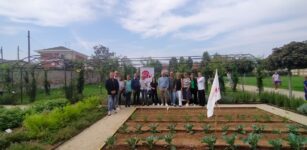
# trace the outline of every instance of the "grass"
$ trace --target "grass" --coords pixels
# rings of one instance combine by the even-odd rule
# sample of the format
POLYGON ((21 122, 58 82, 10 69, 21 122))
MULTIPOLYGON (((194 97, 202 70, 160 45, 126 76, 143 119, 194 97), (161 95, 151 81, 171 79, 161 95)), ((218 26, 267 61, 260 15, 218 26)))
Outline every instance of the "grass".
MULTIPOLYGON (((298 76, 292 76, 292 87, 294 91, 302 91, 303 93, 304 89, 303 83, 304 81, 304 77, 298 76)), ((251 85, 256 86, 257 84, 256 77, 245 77, 245 85, 251 85)), ((263 80, 264 87, 267 87, 274 88, 273 81, 272 83, 272 79, 269 75, 269 77, 265 77, 263 80)), ((288 89, 288 77, 286 76, 281 76, 282 83, 281 84, 280 88, 283 89, 288 89)), ((239 83, 242 83, 241 78, 240 79, 239 83)))

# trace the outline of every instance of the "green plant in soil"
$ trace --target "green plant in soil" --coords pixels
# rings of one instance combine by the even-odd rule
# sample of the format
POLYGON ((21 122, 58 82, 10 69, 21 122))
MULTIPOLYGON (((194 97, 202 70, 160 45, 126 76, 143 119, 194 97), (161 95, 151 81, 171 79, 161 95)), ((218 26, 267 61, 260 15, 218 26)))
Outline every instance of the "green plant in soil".
POLYGON ((135 133, 140 134, 142 134, 142 129, 143 125, 139 124, 137 124, 135 128, 135 133))
POLYGON ((253 133, 256 133, 261 134, 264 130, 265 126, 263 125, 252 125, 253 131, 253 133))
POLYGON ((224 118, 229 122, 233 120, 233 119, 232 115, 225 115, 224 118))
POLYGON ((204 121, 204 120, 206 116, 204 113, 202 113, 198 116, 197 116, 199 121, 201 122, 204 121))
POLYGON ((107 139, 105 143, 106 143, 106 149, 114 149, 114 148, 116 141, 116 136, 112 136, 108 138, 107 139))
POLYGON ((246 115, 242 114, 238 114, 237 117, 239 119, 243 121, 246 120, 246 115))
POLYGON ((185 130, 186 128, 187 133, 192 134, 196 133, 193 131, 193 129, 194 125, 189 123, 188 123, 184 125, 185 130))
POLYGON ((136 150, 136 147, 138 143, 140 140, 140 139, 136 137, 132 137, 126 140, 126 141, 128 145, 131 150, 136 150))
POLYGON ((151 133, 156 134, 154 133, 159 133, 159 131, 157 131, 157 129, 159 125, 160 124, 155 124, 151 123, 149 126, 150 130, 151 133))
POLYGON ((263 115, 263 119, 267 122, 271 122, 272 120, 272 116, 267 114, 265 115, 263 115))
POLYGON ((164 141, 168 144, 166 145, 172 150, 176 150, 175 144, 174 146, 172 142, 173 141, 174 135, 169 133, 170 134, 166 134, 164 137, 164 141))
POLYGON ((282 116, 282 122, 285 123, 289 122, 289 117, 288 119, 285 115, 283 118, 282 116))
POLYGON ((163 118, 163 114, 160 113, 159 115, 158 113, 157 120, 161 122, 163 118))
POLYGON ((222 139, 223 137, 224 140, 228 145, 227 149, 230 150, 236 150, 237 148, 235 144, 235 142, 237 135, 235 134, 230 135, 232 136, 227 136, 223 135, 222 139))
POLYGON ((269 140, 268 142, 271 146, 272 144, 273 149, 276 150, 281 150, 282 148, 282 140, 280 139, 275 139, 273 140, 269 140))
POLYGON ((272 132, 274 134, 279 134, 280 135, 282 133, 281 130, 277 129, 273 129, 272 132))
POLYGON ((288 138, 288 140, 287 138, 289 144, 291 148, 291 149, 296 150, 302 150, 304 149, 304 145, 307 144, 307 137, 299 135, 293 134, 294 133, 289 133, 288 138))
POLYGON ((227 134, 229 127, 229 125, 223 125, 222 128, 222 134, 225 135, 227 134))
POLYGON ((202 127, 203 131, 206 133, 210 133, 211 125, 209 124, 204 124, 202 127))
POLYGON ((168 129, 170 133, 176 133, 175 129, 177 124, 176 123, 172 123, 168 125, 167 128, 168 129))
POLYGON ((148 122, 148 117, 149 116, 145 115, 144 114, 143 119, 144 122, 148 122))
POLYGON ((290 133, 292 133, 298 135, 299 134, 298 130, 298 126, 294 125, 290 124, 292 125, 287 125, 288 131, 290 133))
POLYGON ((253 115, 253 118, 255 122, 259 122, 260 120, 260 116, 258 115, 253 115))
POLYGON ((190 117, 187 113, 184 117, 184 119, 187 123, 188 122, 191 120, 191 115, 190 117))
POLYGON ((208 135, 210 136, 206 136, 201 139, 201 143, 206 143, 208 146, 210 150, 214 150, 214 146, 216 142, 216 138, 217 139, 214 135, 208 135))
POLYGON ((154 144, 158 141, 158 137, 154 136, 149 136, 144 139, 146 145, 148 145, 148 148, 151 150, 153 149, 154 144))
POLYGON ((128 129, 128 125, 125 123, 119 128, 119 132, 122 133, 129 133, 128 129))
POLYGON ((258 143, 261 137, 261 136, 260 134, 250 133, 249 133, 247 137, 244 139, 243 138, 243 142, 249 144, 252 150, 257 150, 258 143))
POLYGON ((136 113, 135 112, 131 115, 130 119, 131 117, 131 120, 135 120, 136 118, 136 113))
POLYGON ((238 125, 236 128, 236 132, 240 134, 245 134, 247 132, 244 130, 244 126, 242 125, 238 125))

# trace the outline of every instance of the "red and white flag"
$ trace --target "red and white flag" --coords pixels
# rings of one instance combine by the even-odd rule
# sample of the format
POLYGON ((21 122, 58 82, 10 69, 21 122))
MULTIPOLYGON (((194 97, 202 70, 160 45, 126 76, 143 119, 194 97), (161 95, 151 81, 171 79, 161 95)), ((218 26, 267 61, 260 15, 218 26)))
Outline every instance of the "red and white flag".
POLYGON ((216 71, 213 83, 211 89, 208 100, 207 107, 207 116, 208 118, 212 116, 213 116, 215 104, 217 101, 221 99, 220 87, 219 86, 218 74, 217 69, 216 71))

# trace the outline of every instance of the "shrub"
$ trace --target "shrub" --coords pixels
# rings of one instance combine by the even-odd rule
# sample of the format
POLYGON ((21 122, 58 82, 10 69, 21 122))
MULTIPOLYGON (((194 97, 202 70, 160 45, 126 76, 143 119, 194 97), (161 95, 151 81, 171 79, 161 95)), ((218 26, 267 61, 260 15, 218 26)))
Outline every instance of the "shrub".
POLYGON ((6 150, 41 150, 45 149, 41 146, 40 145, 27 142, 24 142, 20 143, 15 143, 11 144, 11 146, 6 150))
POLYGON ((251 133, 249 134, 248 134, 247 138, 243 139, 243 140, 244 143, 248 143, 250 146, 252 150, 256 150, 258 145, 258 143, 261 137, 259 134, 251 133))
POLYGON ((230 136, 225 136, 224 134, 223 138, 228 145, 228 149, 232 150, 236 150, 235 140, 237 135, 235 134, 234 134, 230 136))
POLYGON ((225 125, 223 126, 222 127, 222 134, 225 135, 226 135, 229 128, 229 125, 225 125))
POLYGON ((116 136, 112 136, 108 138, 107 139, 105 143, 106 143, 106 149, 114 149, 114 147, 116 143, 116 136))
POLYGON ((299 134, 298 130, 298 126, 294 125, 287 125, 288 131, 290 133, 297 135, 299 134))
POLYGON ((11 105, 16 104, 16 103, 18 99, 17 94, 6 93, 1 96, 0 97, 0 104, 3 105, 11 105))
POLYGON ((154 145, 158 140, 159 139, 155 136, 148 136, 150 137, 146 137, 145 140, 145 144, 148 145, 149 149, 152 150, 154 145))
POLYGON ((206 133, 210 133, 211 125, 209 124, 204 124, 202 127, 203 131, 206 133))
POLYGON ((307 142, 307 138, 303 136, 298 135, 291 133, 289 133, 288 137, 288 141, 291 148, 297 150, 299 150, 303 149, 304 144, 306 144, 307 142))
POLYGON ((271 145, 273 145, 271 146, 275 149, 273 150, 281 150, 282 148, 282 140, 280 139, 276 139, 272 140, 270 140, 267 142, 271 145))
POLYGON ((25 115, 25 111, 21 110, 20 108, 16 108, 8 109, 3 108, 1 109, 0 110, 0 129, 1 131, 5 130, 9 128, 15 128, 21 126, 23 120, 25 115))
POLYGON ((125 123, 119 128, 119 132, 122 133, 129 133, 128 129, 128 125, 125 123))
POLYGON ((218 139, 213 135, 208 135, 210 136, 206 136, 201 139, 201 143, 205 143, 208 144, 210 150, 214 150, 214 144, 216 143, 216 139, 218 139))
POLYGON ((164 139, 164 140, 167 144, 171 150, 175 150, 176 149, 175 145, 172 144, 172 143, 174 136, 173 134, 167 134, 163 137, 164 139))
POLYGON ((137 145, 140 140, 140 139, 136 137, 132 137, 126 140, 126 141, 131 150, 135 150, 137 145))
POLYGON ((303 104, 297 108, 297 111, 302 114, 307 115, 307 103, 305 103, 303 104))
POLYGON ((193 127, 195 126, 192 124, 188 123, 184 125, 185 129, 186 129, 187 133, 192 134, 194 134, 193 127))
POLYGON ((37 113, 45 111, 50 111, 54 109, 55 108, 62 108, 68 104, 70 102, 66 99, 61 98, 57 99, 53 99, 45 101, 38 101, 32 104, 34 105, 31 106, 31 110, 32 110, 37 113))

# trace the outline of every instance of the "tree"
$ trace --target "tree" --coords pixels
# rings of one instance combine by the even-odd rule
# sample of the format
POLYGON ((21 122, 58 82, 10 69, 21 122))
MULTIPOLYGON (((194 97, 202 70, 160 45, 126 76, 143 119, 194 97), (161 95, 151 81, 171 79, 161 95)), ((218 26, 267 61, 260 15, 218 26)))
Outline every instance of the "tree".
POLYGON ((264 76, 263 71, 264 67, 263 69, 263 62, 262 60, 258 60, 257 63, 256 73, 257 85, 259 94, 261 94, 263 91, 263 80, 264 76))
POLYGON ((188 57, 187 62, 187 66, 190 70, 191 71, 193 67, 193 59, 190 57, 188 57))
POLYGON ((202 56, 202 59, 200 65, 201 70, 202 68, 201 72, 204 74, 205 80, 205 88, 207 92, 208 90, 208 80, 211 74, 212 76, 213 72, 214 71, 210 70, 209 65, 210 61, 211 61, 209 53, 206 51, 205 51, 202 56))
POLYGON ((246 58, 242 58, 242 59, 235 60, 234 62, 237 67, 237 70, 241 77, 242 84, 242 88, 244 92, 244 87, 245 81, 244 81, 246 73, 249 73, 253 71, 255 66, 255 65, 254 61, 251 60, 246 58))
POLYGON ((157 77, 161 75, 162 68, 163 68, 162 64, 159 60, 155 60, 151 58, 149 58, 146 62, 145 66, 148 67, 153 67, 155 71, 155 76, 157 77))
POLYGON ((274 48, 272 51, 272 54, 267 57, 266 62, 266 67, 271 70, 276 69, 287 69, 289 80, 289 97, 292 97, 292 77, 291 70, 294 69, 300 69, 307 68, 307 44, 304 42, 292 42, 290 43, 278 48, 274 48))
POLYGON ((120 68, 120 72, 122 72, 125 78, 128 74, 130 75, 134 75, 132 74, 136 72, 136 69, 133 65, 130 59, 125 56, 126 57, 121 58, 120 61, 121 66, 120 68))
POLYGON ((83 66, 80 66, 82 67, 77 70, 77 71, 79 74, 77 81, 77 93, 82 95, 84 88, 85 81, 84 76, 85 71, 83 66))
POLYGON ((178 66, 178 62, 176 57, 172 57, 169 62, 169 70, 172 71, 173 71, 177 70, 178 66))
POLYGON ((48 80, 48 71, 46 70, 44 70, 44 87, 45 93, 46 95, 50 95, 50 84, 48 80))
POLYGON ((30 100, 31 101, 33 102, 35 99, 36 98, 37 86, 35 75, 35 70, 36 69, 32 68, 30 73, 31 75, 32 81, 31 79, 30 92, 29 94, 30 100))
POLYGON ((189 72, 190 70, 190 68, 188 68, 187 61, 183 58, 185 57, 181 57, 180 56, 178 65, 177 70, 179 72, 183 72, 181 73, 185 72, 189 72))

